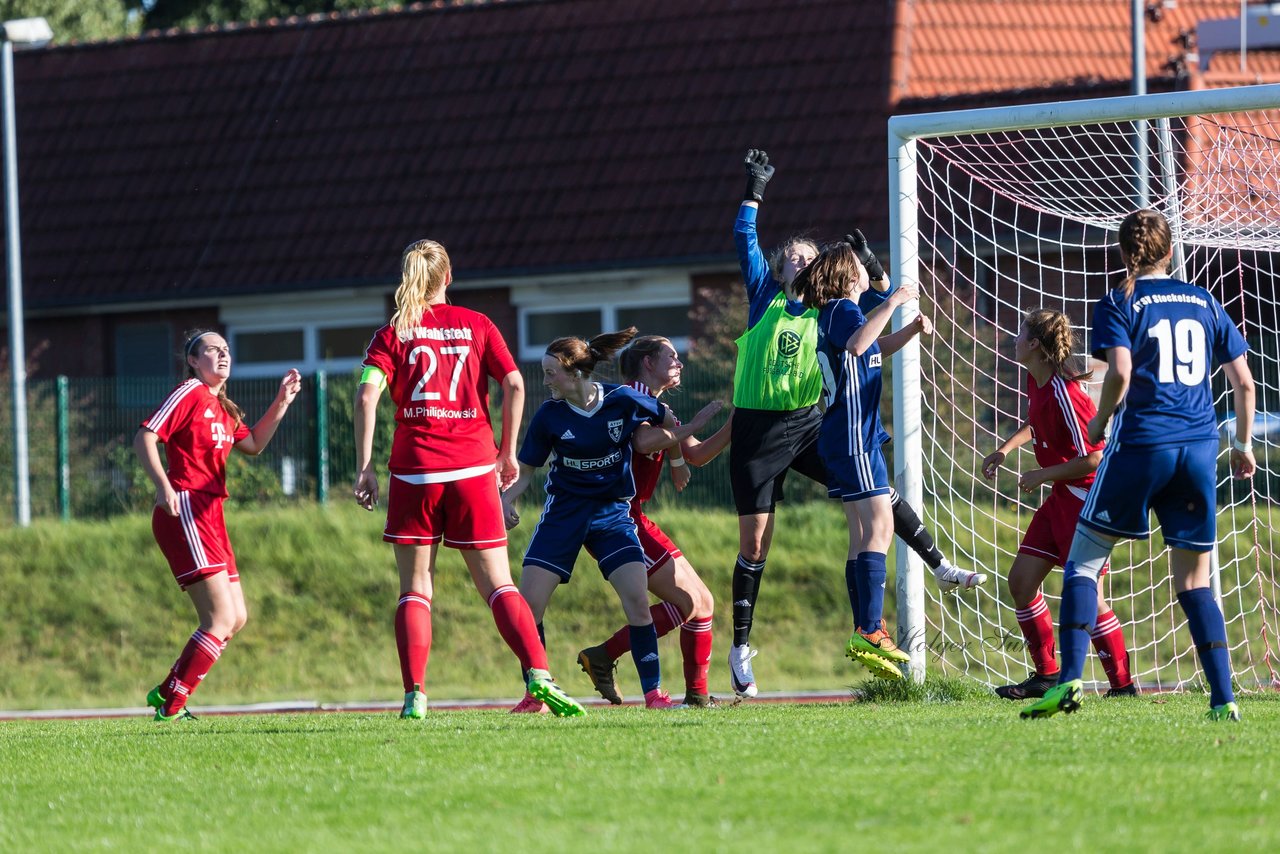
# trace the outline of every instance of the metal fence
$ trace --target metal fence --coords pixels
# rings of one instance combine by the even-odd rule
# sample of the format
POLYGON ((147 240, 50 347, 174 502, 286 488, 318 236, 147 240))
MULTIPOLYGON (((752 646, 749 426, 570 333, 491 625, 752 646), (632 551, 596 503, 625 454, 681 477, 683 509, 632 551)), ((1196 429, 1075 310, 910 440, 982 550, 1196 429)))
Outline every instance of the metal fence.
MULTIPOLYGON (((28 411, 32 517, 37 518, 104 518, 119 514, 148 511, 154 502, 154 489, 135 457, 131 444, 140 423, 162 402, 175 383, 167 378, 60 378, 28 382, 28 411)), ((345 500, 354 477, 355 457, 352 410, 358 374, 315 374, 304 378, 304 387, 265 453, 255 458, 233 453, 227 466, 231 502, 243 504, 345 500)), ((663 398, 687 419, 713 398, 728 401, 732 379, 723 368, 706 372, 691 364, 684 385, 663 398)), ((680 502, 696 506, 731 506, 726 454, 695 473, 680 502)), ((227 389, 252 424, 266 409, 278 389, 278 379, 233 379, 227 389)), ((0 444, 0 525, 13 523, 13 442, 0 444)), ((393 412, 388 395, 382 395, 375 439, 375 459, 383 473, 394 427, 393 412)), ((546 396, 538 364, 522 367, 526 385, 525 423, 546 396)), ((0 423, 11 437, 10 386, 0 383, 0 423)), ((798 484, 789 492, 798 501, 822 496, 820 489, 798 484)), ((674 493, 665 478, 655 499, 665 501, 674 493)), ((540 500, 540 476, 534 491, 526 501, 540 500)), ((501 405, 495 394, 492 406, 496 415, 501 405)))

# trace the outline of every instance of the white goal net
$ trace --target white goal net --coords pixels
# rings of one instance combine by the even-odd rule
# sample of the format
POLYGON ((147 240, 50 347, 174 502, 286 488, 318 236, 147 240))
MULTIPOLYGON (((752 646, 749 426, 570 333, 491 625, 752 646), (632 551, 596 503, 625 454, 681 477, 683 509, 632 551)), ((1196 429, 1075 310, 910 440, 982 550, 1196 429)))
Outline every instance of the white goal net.
MULTIPOLYGON (((958 565, 980 568, 993 577, 976 593, 942 596, 899 557, 899 631, 917 639, 913 661, 916 673, 963 673, 992 685, 1021 680, 1031 668, 1005 581, 1023 533, 1044 494, 1023 495, 1017 487, 1018 473, 1036 467, 1029 446, 1010 455, 996 481, 985 480, 978 466, 1025 418, 1024 372, 1011 355, 1022 316, 1037 306, 1062 310, 1076 326, 1079 352, 1087 350, 1093 303, 1125 276, 1115 243, 1119 222, 1136 207, 1156 207, 1174 226, 1176 275, 1210 289, 1249 340, 1259 413, 1253 436, 1260 469, 1252 482, 1230 480, 1224 443, 1219 469, 1217 588, 1223 605, 1237 681, 1243 689, 1280 685, 1280 572, 1275 567, 1280 540, 1274 532, 1280 489, 1280 304, 1280 85, 894 118, 890 126, 895 274, 918 279, 937 332, 894 363, 896 473, 904 495, 917 501, 940 546, 958 565)), ((1134 676, 1146 688, 1181 688, 1199 685, 1198 662, 1168 572, 1168 554, 1157 531, 1149 542, 1121 543, 1102 586, 1123 626, 1134 676)), ((1059 569, 1045 583, 1044 594, 1056 622, 1063 577, 1059 569)), ((1225 423, 1231 414, 1230 392, 1219 370, 1215 407, 1225 423)), ((1092 654, 1085 676, 1105 688, 1106 679, 1092 654)))

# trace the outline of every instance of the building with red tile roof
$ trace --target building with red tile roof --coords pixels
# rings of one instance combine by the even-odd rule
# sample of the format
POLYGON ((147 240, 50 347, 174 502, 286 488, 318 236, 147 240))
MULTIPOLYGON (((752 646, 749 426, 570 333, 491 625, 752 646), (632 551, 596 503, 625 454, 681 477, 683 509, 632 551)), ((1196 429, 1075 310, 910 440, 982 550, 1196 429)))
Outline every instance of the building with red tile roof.
MULTIPOLYGON (((697 289, 737 287, 731 228, 743 181, 741 157, 747 147, 767 148, 778 168, 760 220, 765 241, 800 231, 831 239, 858 225, 882 246, 887 242, 885 120, 895 112, 1119 94, 1130 88, 1128 5, 1109 0, 906 0, 852 3, 841 0, 508 0, 504 2, 419 4, 394 12, 320 16, 37 50, 17 56, 16 71, 27 339, 34 349, 47 341, 36 375, 154 374, 184 328, 199 323, 227 328, 243 375, 288 364, 345 369, 355 363, 371 329, 386 318, 403 245, 427 235, 448 246, 455 266, 454 300, 489 312, 525 358, 570 323, 579 334, 638 321, 682 338, 697 289)), ((1229 53, 1217 54, 1202 76, 1189 59, 1197 20, 1237 15, 1238 4, 1224 0, 1182 0, 1147 23, 1147 74, 1151 91, 1234 80, 1229 53)), ((1249 73, 1280 80, 1280 62, 1259 58, 1249 73)))

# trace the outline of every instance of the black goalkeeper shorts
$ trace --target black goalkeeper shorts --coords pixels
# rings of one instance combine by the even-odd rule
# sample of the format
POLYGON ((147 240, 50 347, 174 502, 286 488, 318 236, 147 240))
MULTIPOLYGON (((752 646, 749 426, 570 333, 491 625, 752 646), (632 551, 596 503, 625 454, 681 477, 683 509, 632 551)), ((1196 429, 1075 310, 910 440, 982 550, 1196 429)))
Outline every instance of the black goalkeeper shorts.
POLYGON ((793 411, 778 411, 735 408, 731 430, 730 463, 731 486, 738 516, 773 512, 783 495, 783 487, 788 470, 792 469, 822 485, 826 486, 826 470, 816 448, 822 416, 816 405, 793 411))

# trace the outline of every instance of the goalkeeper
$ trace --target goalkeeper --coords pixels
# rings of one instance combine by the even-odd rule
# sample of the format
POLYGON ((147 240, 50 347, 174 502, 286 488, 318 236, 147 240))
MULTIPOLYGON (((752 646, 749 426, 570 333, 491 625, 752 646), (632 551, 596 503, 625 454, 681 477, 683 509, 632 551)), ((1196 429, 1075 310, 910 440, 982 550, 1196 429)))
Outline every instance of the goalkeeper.
MULTIPOLYGON (((776 503, 781 500, 786 473, 792 469, 825 486, 828 475, 816 448, 822 414, 816 405, 823 385, 817 359, 817 309, 807 309, 797 300, 792 284, 797 274, 819 255, 814 241, 797 235, 786 240, 766 260, 757 240, 756 221, 764 191, 775 171, 764 151, 753 149, 746 153, 747 188, 734 225, 735 242, 749 304, 748 327, 736 341, 738 352, 734 382, 735 413, 731 427, 730 478, 739 521, 740 544, 732 579, 733 640, 729 658, 733 691, 741 697, 757 695, 751 662, 756 653, 748 644, 759 587, 772 536, 776 503)), ((926 559, 944 588, 970 588, 986 577, 948 565, 914 511, 892 492, 894 532, 926 559)), ((869 270, 871 290, 887 297, 890 287, 882 267, 860 234, 852 237, 859 260, 869 270)))

